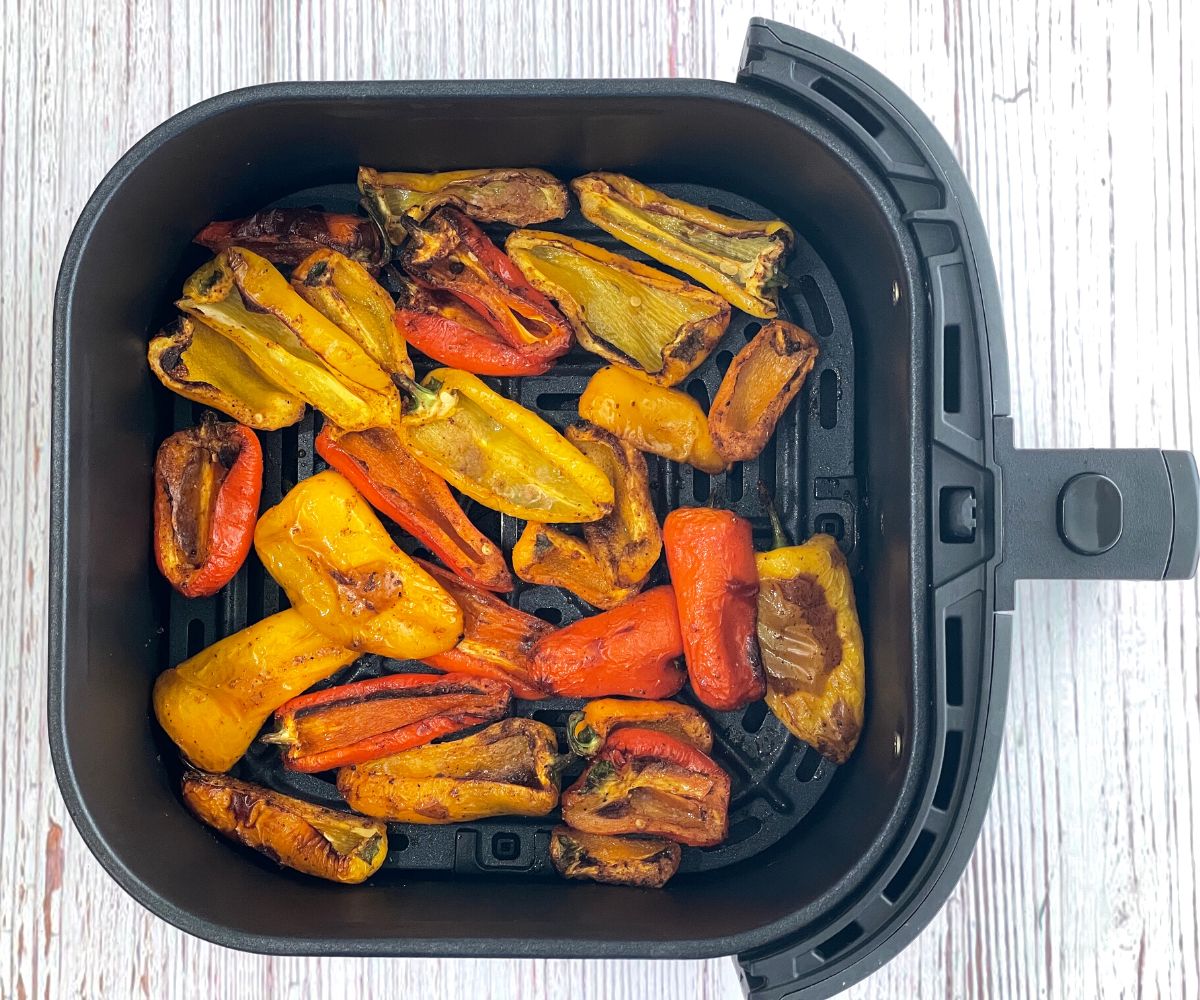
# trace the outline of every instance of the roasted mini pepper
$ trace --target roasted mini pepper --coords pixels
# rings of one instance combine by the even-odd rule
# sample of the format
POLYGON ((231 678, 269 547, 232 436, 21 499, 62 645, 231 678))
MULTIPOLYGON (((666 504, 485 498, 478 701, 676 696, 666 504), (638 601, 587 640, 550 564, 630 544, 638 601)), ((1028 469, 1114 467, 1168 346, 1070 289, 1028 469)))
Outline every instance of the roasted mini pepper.
POLYGON ((343 811, 326 808, 227 776, 187 771, 182 778, 182 793, 185 803, 200 820, 221 833, 264 854, 284 866, 312 875, 345 884, 361 883, 381 867, 387 855, 387 825, 343 811))
POLYGON ((246 248, 281 266, 294 266, 314 251, 325 248, 339 252, 367 267, 377 269, 388 261, 390 252, 379 226, 370 218, 346 214, 329 213, 313 209, 276 209, 262 210, 243 219, 210 223, 195 238, 195 242, 216 253, 236 246, 246 248))
POLYGON ((447 292, 423 287, 396 272, 390 276, 397 298, 393 320, 398 330, 413 347, 442 364, 481 375, 500 376, 527 376, 541 374, 552 367, 556 359, 526 346, 514 346, 500 336, 488 322, 466 303, 447 292))
POLYGON ((693 846, 715 846, 724 839, 727 833, 730 777, 704 753, 666 733, 630 727, 615 731, 575 784, 562 795, 562 818, 568 826, 592 834, 654 834, 693 846))
POLYGON ((651 384, 623 366, 607 366, 598 370, 589 381, 579 401, 579 416, 605 429, 640 449, 712 473, 724 472, 728 465, 712 439, 704 411, 690 395, 681 391, 651 384))
POLYGON ((199 426, 171 434, 160 446, 156 455, 154 482, 154 549, 158 568, 176 590, 188 597, 210 596, 228 583, 242 566, 252 543, 262 484, 263 456, 257 436, 248 428, 237 423, 219 422, 208 413, 199 426))
POLYGON ((280 746, 285 768, 308 773, 364 762, 426 744, 440 737, 506 716, 513 696, 510 687, 498 681, 461 675, 393 674, 329 688, 290 700, 274 712, 277 729, 261 738, 264 742, 280 746))
POLYGON ((704 361, 725 332, 731 314, 729 303, 710 291, 591 244, 552 232, 521 230, 508 235, 504 249, 533 286, 548 296, 568 319, 581 346, 605 359, 635 368, 653 382, 667 386, 675 385, 704 361))
POLYGON ((604 430, 584 421, 568 426, 565 436, 608 477, 614 488, 614 509, 602 519, 582 525, 583 541, 555 527, 529 521, 512 552, 513 567, 518 577, 529 582, 564 587, 599 609, 611 609, 640 590, 661 554, 661 534, 651 495, 645 459, 637 449, 604 430))
POLYGON ((564 761, 558 756, 556 736, 549 726, 528 718, 511 718, 496 723, 479 732, 457 740, 420 747, 363 764, 338 770, 337 788, 354 811, 389 821, 428 824, 467 822, 498 815, 542 816, 550 812, 558 802, 558 774, 564 761))
POLYGON ((661 700, 637 700, 613 698, 603 698, 591 701, 581 710, 571 714, 567 726, 567 739, 572 751, 581 756, 593 756, 603 747, 609 734, 616 730, 630 726, 667 733, 709 754, 713 743, 712 732, 708 722, 696 709, 678 702, 661 700))
POLYGON ((757 636, 766 673, 766 702, 773 712, 795 736, 835 763, 844 763, 854 750, 864 722, 865 688, 864 644, 856 609, 851 574, 834 537, 819 533, 800 545, 790 546, 772 509, 776 548, 756 556, 759 581, 757 636))
POLYGON ((413 535, 464 579, 488 589, 506 592, 514 587, 501 550, 475 527, 461 508, 444 480, 415 460, 392 428, 376 428, 359 432, 340 432, 327 421, 316 440, 316 452, 334 469, 343 475, 373 506, 413 535))
POLYGON ((663 534, 667 563, 676 597, 689 677, 694 694, 705 704, 717 710, 734 710, 760 698, 766 693, 763 666, 755 633, 758 581, 750 522, 728 511, 706 508, 681 508, 671 512, 664 521, 663 534))
POLYGON ((580 832, 565 826, 557 826, 551 833, 549 854, 555 869, 566 878, 583 879, 609 884, 661 888, 678 870, 681 857, 679 845, 663 838, 636 836, 615 836, 580 832))
POLYGON ((812 336, 799 327, 781 320, 775 320, 766 324, 734 357, 719 386, 708 415, 709 430, 721 454, 730 462, 756 458, 769 439, 780 417, 797 394, 813 367, 818 354, 818 347, 812 336))
POLYGON ((553 362, 569 349, 573 340, 570 326, 545 296, 530 284, 511 260, 491 242, 478 226, 461 213, 452 209, 441 209, 432 215, 423 227, 415 227, 401 255, 402 266, 409 274, 428 287, 449 292, 468 304, 491 325, 503 340, 532 358, 553 362))
POLYGON ((264 377, 240 348, 200 321, 187 316, 178 317, 150 342, 147 354, 149 367, 164 386, 177 394, 225 413, 241 423, 258 430, 274 430, 297 423, 304 414, 305 404, 303 400, 287 393, 264 377))
POLYGON ((583 522, 597 520, 611 511, 615 492, 605 474, 539 416, 495 392, 474 375, 458 370, 441 368, 428 373, 421 385, 400 377, 397 382, 405 397, 405 415, 398 428, 403 442, 418 459, 461 492, 484 505, 519 518, 552 522, 583 522))
POLYGON ((533 651, 533 675, 555 695, 586 698, 616 695, 653 699, 670 697, 680 691, 685 677, 677 659, 684 649, 673 588, 665 586, 650 589, 612 610, 578 620, 539 639, 533 651))
POLYGON ((454 649, 425 658, 424 662, 441 670, 499 680, 509 685, 518 699, 537 700, 546 697, 549 692, 533 675, 531 658, 536 642, 543 636, 553 631, 553 626, 539 618, 513 607, 486 591, 437 566, 418 560, 420 564, 450 595, 462 610, 465 634, 454 649))
POLYGON ((795 239, 792 229, 781 220, 741 220, 669 196, 623 175, 611 173, 589 173, 570 182, 586 219, 649 256, 684 273, 726 298, 736 307, 758 318, 773 318, 777 313, 776 288, 787 283, 781 267, 795 239))
POLYGON ((567 214, 569 203, 566 186, 544 170, 532 168, 471 169, 437 173, 383 172, 366 167, 359 167, 358 184, 364 204, 395 243, 402 243, 407 233, 406 223, 422 221, 437 208, 449 205, 480 221, 507 223, 511 225, 530 225, 562 218, 567 214))
POLYGON ((302 481, 259 519, 254 545, 264 567, 285 591, 293 607, 314 626, 344 647, 400 659, 418 658, 451 649, 462 636, 462 615, 454 601, 426 572, 396 546, 365 499, 338 472, 328 470, 302 481))
POLYGON ((247 250, 235 247, 223 252, 195 272, 184 285, 184 297, 176 303, 184 312, 198 318, 240 348, 268 381, 321 410, 339 426, 352 430, 392 424, 399 415, 399 399, 391 379, 357 342, 297 295, 282 275, 269 262, 247 250))
POLYGON ((358 654, 329 640, 294 609, 285 610, 216 642, 158 677, 153 690, 153 705, 158 722, 194 766, 210 772, 227 772, 243 755, 266 720, 277 707, 355 660, 358 654))
POLYGON ((321 249, 306 257, 296 268, 291 277, 291 286, 302 298, 354 340, 386 374, 400 372, 412 377, 413 369, 404 338, 392 320, 394 301, 362 264, 334 250, 321 249))

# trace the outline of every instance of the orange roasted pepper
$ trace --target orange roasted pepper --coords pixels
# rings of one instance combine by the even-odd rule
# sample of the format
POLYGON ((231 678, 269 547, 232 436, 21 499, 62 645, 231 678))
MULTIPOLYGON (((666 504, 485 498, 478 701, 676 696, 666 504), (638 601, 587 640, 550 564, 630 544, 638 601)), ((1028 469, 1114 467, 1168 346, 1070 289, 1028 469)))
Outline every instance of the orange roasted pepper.
POLYGON ((680 845, 664 838, 641 836, 619 836, 580 832, 565 826, 556 826, 551 833, 549 856, 555 869, 566 878, 585 879, 606 884, 661 888, 677 871, 681 858, 680 845))
POLYGON ((616 698, 604 698, 591 701, 581 710, 571 714, 567 726, 568 743, 573 752, 581 756, 593 756, 603 747, 609 734, 616 730, 630 726, 667 733, 706 753, 711 752, 713 741, 711 726, 695 708, 678 702, 661 700, 636 700, 616 698))

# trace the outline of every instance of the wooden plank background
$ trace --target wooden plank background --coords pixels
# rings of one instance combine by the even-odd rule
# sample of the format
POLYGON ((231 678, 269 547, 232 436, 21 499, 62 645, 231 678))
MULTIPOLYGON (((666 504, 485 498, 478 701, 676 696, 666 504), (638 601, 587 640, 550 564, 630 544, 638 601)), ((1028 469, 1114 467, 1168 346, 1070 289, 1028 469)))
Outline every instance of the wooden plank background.
MULTIPOLYGON (((0 781, 0 997, 411 996, 437 998, 730 998, 739 995, 733 963, 268 959, 228 952, 178 933, 128 900, 93 861, 65 814, 49 764, 45 720, 50 318, 55 271, 71 225, 96 182, 128 146, 171 113, 220 91, 264 81, 313 78, 680 76, 733 78, 747 18, 756 12, 804 27, 856 52, 905 87, 951 141, 979 198, 995 252, 1006 311, 1019 442, 1027 446, 1194 446, 1200 429, 1192 395, 1200 389, 1200 307, 1197 242, 1197 121, 1200 115, 1200 9, 1191 0, 877 0, 871 3, 624 0, 613 2, 244 3, 233 0, 142 2, 3 0, 0 115, 0 333, 0 781)), ((969 870, 948 904, 918 941, 884 970, 846 995, 856 997, 1199 996, 1200 706, 1196 584, 1051 584, 1021 586, 1008 730, 991 812, 969 870)))

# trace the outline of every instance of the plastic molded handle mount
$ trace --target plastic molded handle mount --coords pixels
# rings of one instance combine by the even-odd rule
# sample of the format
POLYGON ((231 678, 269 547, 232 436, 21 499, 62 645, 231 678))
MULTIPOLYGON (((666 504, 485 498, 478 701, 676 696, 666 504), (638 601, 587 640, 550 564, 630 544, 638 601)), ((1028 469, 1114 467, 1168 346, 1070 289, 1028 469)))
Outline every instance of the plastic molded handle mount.
POLYGON ((1003 508, 1004 558, 997 568, 998 601, 1011 605, 1012 586, 1015 579, 1116 579, 1149 580, 1187 579, 1195 575, 1200 547, 1200 486, 1195 459, 1190 452, 1146 449, 1046 450, 1014 448, 1012 419, 1003 416, 995 419, 995 456, 1003 472, 1003 508))

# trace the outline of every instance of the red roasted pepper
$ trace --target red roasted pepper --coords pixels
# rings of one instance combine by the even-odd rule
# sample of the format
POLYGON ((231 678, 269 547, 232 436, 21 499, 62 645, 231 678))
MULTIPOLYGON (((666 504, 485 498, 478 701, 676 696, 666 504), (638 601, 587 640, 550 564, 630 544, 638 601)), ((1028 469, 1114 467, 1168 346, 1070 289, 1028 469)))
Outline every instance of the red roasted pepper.
POLYGON ((540 700, 549 694, 548 689, 534 677, 530 656, 538 640, 553 631, 553 627, 541 619, 514 608, 492 594, 457 577, 443 569, 421 560, 417 561, 450 595, 463 612, 464 634, 458 645, 449 651, 426 658, 424 662, 439 669, 463 674, 497 679, 509 685, 517 697, 526 700, 540 700))
POLYGON ((159 569, 175 589, 187 597, 211 596, 232 579, 245 560, 253 540, 262 483, 263 461, 261 446, 253 431, 239 423, 219 422, 207 413, 200 426, 172 434, 160 446, 156 455, 154 483, 154 551, 159 569))
POLYGON ((500 549, 476 528, 462 510, 445 482, 411 456, 392 429, 376 428, 360 432, 340 432, 327 422, 316 440, 316 451, 328 464, 348 479, 369 502, 424 544, 465 580, 487 589, 504 592, 512 590, 514 583, 500 549))
POLYGON ((540 639, 533 652, 533 675, 555 695, 584 698, 618 695, 650 699, 667 698, 679 692, 685 677, 677 658, 684 652, 674 592, 668 585, 646 591, 611 610, 575 622, 540 639))
POLYGON ((274 713, 279 729, 262 737, 263 741, 284 747, 282 760, 287 769, 310 773, 373 760, 428 743, 438 737, 506 716, 511 703, 511 689, 498 681, 461 675, 394 674, 334 687, 292 699, 274 713))
POLYGON ((705 508, 680 508, 668 514, 663 526, 664 547, 683 629, 685 657, 692 690, 703 703, 717 710, 734 710, 764 696, 766 688, 762 660, 756 637, 758 580, 750 523, 728 511, 705 508))
POLYGON ((492 243, 477 225, 456 209, 443 208, 430 217, 423 227, 413 229, 401 258, 406 271, 426 287, 449 292, 470 306, 492 326, 501 339, 527 356, 548 365, 569 349, 574 338, 571 327, 546 296, 534 288, 510 259, 492 243))

